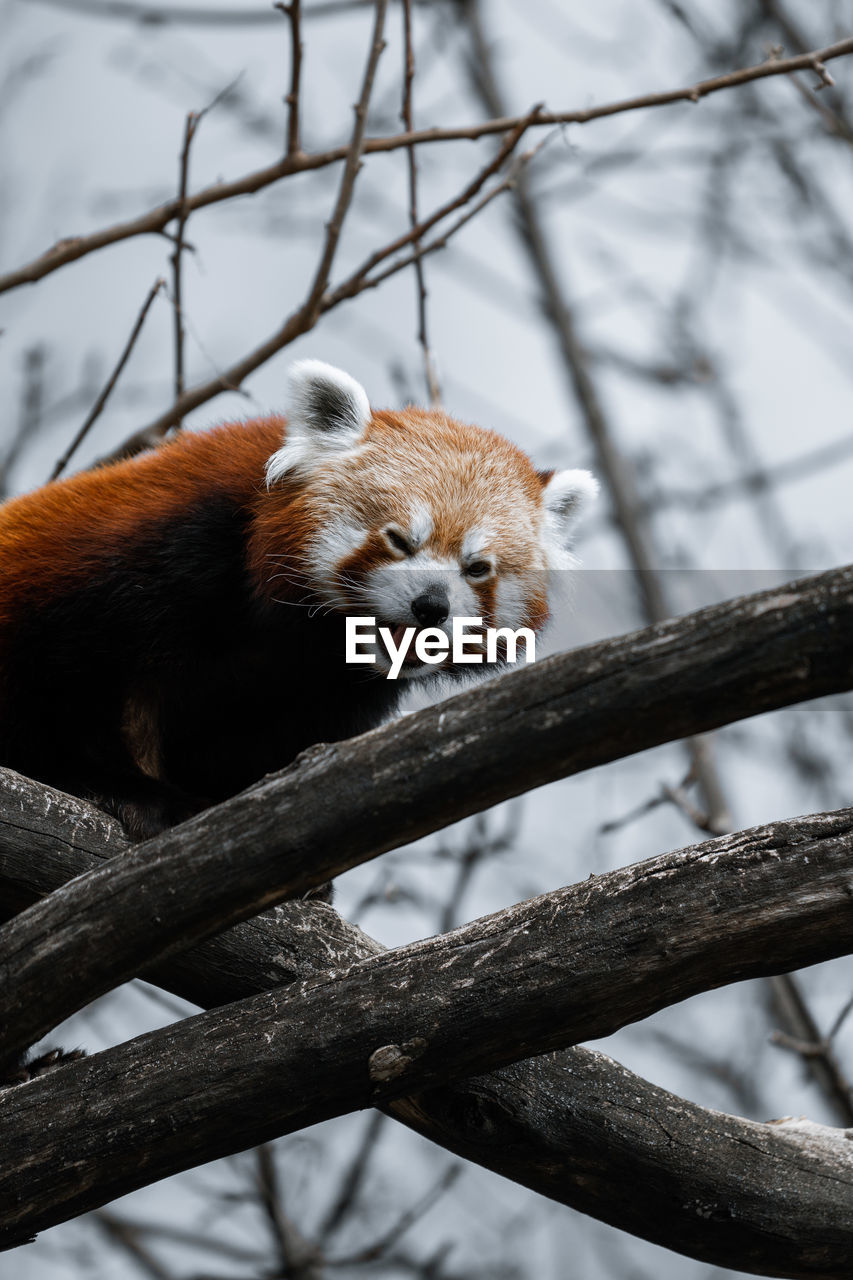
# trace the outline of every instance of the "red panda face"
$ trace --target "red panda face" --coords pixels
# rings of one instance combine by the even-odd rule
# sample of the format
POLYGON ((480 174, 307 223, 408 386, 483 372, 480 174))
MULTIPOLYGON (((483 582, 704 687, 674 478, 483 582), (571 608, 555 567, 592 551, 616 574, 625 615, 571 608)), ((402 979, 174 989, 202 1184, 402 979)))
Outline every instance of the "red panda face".
MULTIPOLYGON (((373 618, 394 633, 396 644, 406 628, 438 628, 450 636, 454 618, 480 619, 483 627, 540 630, 548 616, 549 575, 575 564, 569 549, 571 528, 598 485, 586 471, 539 474, 523 452, 494 432, 457 422, 441 411, 371 412, 364 390, 345 373, 312 360, 295 365, 291 378, 291 407, 284 446, 268 462, 269 488, 298 503, 302 534, 298 568, 317 603, 350 615, 373 618)), ((437 672, 414 657, 413 651, 399 674, 416 677, 437 672)), ((378 669, 387 668, 387 655, 377 652, 378 669)), ((452 673, 449 660, 438 669, 452 673)))

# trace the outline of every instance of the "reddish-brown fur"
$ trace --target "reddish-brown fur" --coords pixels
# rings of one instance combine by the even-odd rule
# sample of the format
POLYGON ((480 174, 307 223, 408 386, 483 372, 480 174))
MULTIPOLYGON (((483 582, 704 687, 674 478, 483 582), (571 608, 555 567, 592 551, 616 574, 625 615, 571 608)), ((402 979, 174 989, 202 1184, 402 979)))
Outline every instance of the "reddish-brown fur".
POLYGON ((524 582, 524 624, 538 630, 547 618, 546 569, 540 544, 542 478, 520 450, 494 433, 466 426, 441 413, 410 410, 373 413, 357 450, 322 458, 309 474, 287 473, 268 490, 264 465, 283 443, 286 421, 276 416, 181 435, 150 453, 53 484, 0 507, 0 763, 112 805, 137 834, 147 834, 243 787, 314 741, 343 737, 379 722, 396 705, 400 690, 343 663, 340 613, 296 607, 319 599, 313 552, 323 534, 343 513, 367 532, 365 540, 337 564, 342 591, 394 557, 381 531, 389 520, 408 520, 411 500, 428 510, 433 524, 423 549, 440 561, 456 561, 472 528, 488 525, 497 574, 488 581, 470 583, 486 626, 496 622, 496 582, 510 574, 524 582), (155 804, 148 795, 155 783, 162 789, 155 804))

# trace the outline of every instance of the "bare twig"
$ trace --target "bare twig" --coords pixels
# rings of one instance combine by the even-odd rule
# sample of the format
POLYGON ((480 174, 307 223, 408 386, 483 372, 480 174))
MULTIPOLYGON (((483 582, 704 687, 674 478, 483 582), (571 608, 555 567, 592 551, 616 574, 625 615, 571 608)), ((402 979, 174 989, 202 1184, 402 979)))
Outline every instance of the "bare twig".
MULTIPOLYGON (((121 1217, 111 1209, 104 1208, 95 1211, 93 1216, 101 1228, 117 1243, 133 1254, 141 1266, 147 1267, 149 1260, 156 1268, 161 1264, 145 1249, 145 1260, 139 1254, 139 1246, 145 1237, 171 1244, 177 1244, 196 1250, 201 1249, 217 1253, 221 1259, 226 1258, 235 1262, 260 1264, 264 1256, 256 1249, 243 1247, 231 1241, 211 1237, 200 1231, 194 1231, 160 1221, 143 1221, 121 1217)), ((168 1274, 163 1270, 158 1271, 149 1266, 150 1273, 158 1277, 168 1274)))
POLYGON ((853 131, 846 119, 817 98, 813 89, 803 83, 797 75, 791 75, 790 80, 806 103, 818 114, 828 132, 853 145, 853 131))
POLYGON ((361 268, 330 295, 325 310, 346 298, 350 298, 367 289, 375 288, 396 273, 415 262, 417 258, 426 256, 445 247, 448 241, 500 194, 513 188, 520 172, 544 144, 538 146, 518 156, 504 178, 492 187, 443 233, 406 257, 395 262, 377 274, 369 276, 361 268))
POLYGON ((279 1269, 276 1274, 288 1277, 292 1280, 321 1280, 319 1252, 295 1228, 283 1212, 278 1175, 272 1145, 264 1144, 256 1148, 257 1184, 261 1203, 270 1228, 279 1259, 279 1269))
POLYGON ((841 1123, 846 1126, 853 1126, 853 1089, 844 1074, 832 1048, 830 1037, 822 1037, 797 981, 791 973, 769 979, 773 999, 780 1014, 790 1029, 790 1033, 776 1033, 771 1037, 774 1043, 797 1052, 802 1056, 817 1084, 832 1106, 841 1123))
POLYGON ((411 255, 401 258, 384 271, 374 276, 368 275, 375 267, 418 239, 438 223, 471 200, 493 173, 501 166, 531 122, 537 118, 538 108, 522 119, 508 134, 495 156, 458 196, 442 205, 420 224, 373 253, 339 286, 319 299, 312 309, 308 305, 310 298, 296 310, 274 334, 220 375, 189 390, 164 413, 137 433, 118 450, 114 456, 127 456, 153 444, 178 420, 192 410, 226 390, 239 390, 244 379, 299 336, 313 327, 319 317, 344 301, 378 285, 391 276, 411 265, 417 256, 434 252, 439 249, 488 203, 514 182, 515 171, 490 192, 442 235, 411 255))
MULTIPOLYGON (((834 95, 835 99, 832 107, 816 98, 813 90, 802 83, 797 76, 792 75, 791 79, 797 89, 808 103, 821 117, 829 132, 853 145, 853 125, 838 95, 834 95)), ((800 55, 808 52, 804 33, 783 6, 775 0, 762 0, 762 8, 766 17, 776 23, 784 38, 800 55)), ((823 87, 823 82, 817 88, 823 87)))
POLYGON ((140 1238, 142 1233, 136 1225, 113 1214, 106 1209, 98 1209, 92 1216, 94 1221, 109 1239, 114 1244, 124 1250, 142 1272, 155 1280, 172 1280, 172 1273, 163 1266, 140 1238))
POLYGON ((400 1215, 397 1221, 371 1245, 348 1255, 327 1260, 329 1266, 343 1266, 364 1265, 383 1257, 412 1226, 419 1221, 446 1192, 460 1176, 463 1168, 459 1165, 452 1165, 443 1173, 434 1186, 412 1206, 400 1215))
MULTIPOLYGON (((422 256, 418 256, 414 265, 417 293, 418 323, 418 338, 422 349, 426 387, 430 405, 437 406, 441 404, 441 394, 428 337, 427 316, 427 294, 422 256)), ((412 32, 412 0, 403 0, 404 50, 404 87, 401 117, 405 131, 410 133, 414 131, 412 97, 415 63, 412 32)), ((409 207, 410 225, 414 228, 418 223, 417 174, 416 149, 414 144, 407 149, 409 186, 409 207)), ((414 241, 415 249, 419 248, 419 241, 414 241)))
POLYGON ((88 416, 80 428, 69 446, 56 464, 50 478, 52 482, 59 478, 80 445, 103 410, 111 394, 140 334, 149 310, 155 298, 165 283, 164 278, 158 278, 150 290, 142 307, 123 351, 113 371, 88 416))
MULTIPOLYGON (((620 450, 593 373, 589 357, 579 337, 576 318, 559 277, 565 273, 564 261, 558 270, 537 204, 523 178, 515 187, 519 231, 541 287, 544 310, 558 341, 567 373, 613 505, 616 520, 637 577, 643 611, 647 622, 661 621, 671 614, 659 570, 659 560, 650 529, 641 514, 640 497, 631 465, 620 450)), ((493 65, 492 54, 481 22, 479 0, 464 0, 461 9, 470 32, 474 58, 473 85, 488 112, 501 115, 505 108, 493 65)), ((702 828, 716 835, 731 829, 731 820, 707 742, 692 740, 687 744, 695 774, 703 793, 708 821, 702 828)))
POLYGON ((9 443, 0 459, 0 500, 8 493, 9 474, 26 443, 37 434, 43 422, 44 410, 44 377, 48 351, 40 342, 25 350, 23 358, 23 387, 18 421, 9 443))
POLYGON ((354 1205, 376 1147, 380 1131, 386 1118, 381 1111, 373 1111, 370 1115, 357 1151, 347 1170, 341 1178, 336 1197, 323 1219, 317 1233, 319 1239, 324 1240, 332 1234, 345 1219, 354 1205))
POLYGON ((458 921, 458 907, 479 864, 486 860, 512 848, 519 835, 522 807, 521 802, 511 802, 508 808, 503 829, 492 835, 489 831, 489 820, 486 814, 476 815, 470 837, 457 860, 455 879, 440 915, 437 927, 438 933, 448 932, 458 921))
POLYGON ((289 21, 291 36, 291 80, 290 89, 285 99, 288 109, 286 148, 285 154, 289 157, 294 157, 302 154, 300 140, 300 83, 303 46, 301 40, 301 0, 289 0, 289 3, 276 3, 273 7, 286 15, 289 21))
POLYGON ((684 508, 695 511, 706 510, 716 505, 738 500, 756 492, 784 484, 797 482, 824 469, 849 460, 853 455, 853 436, 848 434, 836 440, 782 462, 772 467, 760 467, 727 480, 716 482, 702 489, 670 489, 656 500, 655 508, 684 508))
POLYGON ((344 221, 352 201, 356 179, 361 166, 367 113, 379 58, 385 46, 383 34, 387 0, 376 0, 376 14, 370 51, 365 69, 360 97, 354 109, 355 122, 334 210, 326 229, 326 237, 318 266, 302 310, 309 322, 307 327, 312 327, 321 313, 321 303, 329 278, 344 221))
MULTIPOLYGON (((784 1124, 763 1125, 705 1110, 653 1087, 601 1054, 575 1049, 526 1060, 515 1068, 393 1103, 391 1114, 442 1146, 555 1200, 638 1235, 721 1267, 740 1269, 747 1254, 755 1272, 810 1275, 813 1280, 836 1280, 848 1270, 853 1234, 849 1174, 839 1182, 848 1143, 833 1130, 784 1124), (696 1205, 737 1206, 737 1213, 697 1214, 696 1205), (834 1223, 833 1243, 828 1238, 827 1224, 834 1223)), ((300 902, 256 918, 159 970, 156 979, 181 997, 212 1008, 323 972, 331 965, 339 971, 382 950, 323 904, 300 902)), ((3 838, 0 842, 0 915, 25 886, 24 904, 51 892, 126 847, 116 822, 81 802, 8 774, 0 799, 3 838), (36 848, 52 856, 33 856, 36 848)), ((467 1267, 464 1280, 495 1280, 495 1269, 467 1267)), ((155 1237, 177 1240, 176 1229, 155 1224, 144 1227, 155 1237)), ((264 1259, 244 1253, 258 1276, 264 1259)), ((222 1257, 237 1257, 234 1247, 220 1240, 222 1257)), ((217 1241, 209 1234, 199 1240, 204 1248, 217 1248, 217 1241)), ((438 1270, 416 1273, 439 1280, 438 1270)), ((269 1088, 278 1092, 281 1081, 275 1076, 269 1088)), ((79 1136, 71 1137, 79 1156, 79 1136)))
MULTIPOLYGON (((154 27, 183 25, 206 27, 224 27, 268 25, 277 20, 268 8, 224 7, 201 8, 181 5, 136 3, 132 0, 37 0, 42 4, 99 18, 129 21, 154 27)), ((323 18, 358 8, 366 8, 373 0, 323 0, 309 7, 306 18, 323 18)))
MULTIPOLYGON (((853 37, 822 50, 788 59, 766 62, 710 79, 689 87, 649 94, 581 110, 539 113, 536 124, 581 124, 627 112, 666 106, 680 101, 697 102, 711 94, 763 78, 810 69, 816 60, 824 62, 853 53, 853 37)), ((113 225, 86 236, 64 237, 36 259, 0 277, 0 293, 36 281, 63 266, 101 248, 138 235, 161 233, 179 211, 178 200, 169 201, 130 221, 113 225)), ((242 195, 254 193, 296 172, 315 170, 346 159, 351 149, 349 144, 320 153, 288 156, 274 164, 230 182, 219 182, 188 198, 189 212, 242 195)), ((420 144, 473 139, 507 133, 521 122, 521 117, 499 117, 471 125, 427 129, 364 140, 363 155, 384 153, 420 144)))
MULTIPOLYGON (((179 209, 172 253, 170 259, 172 267, 174 327, 174 377, 175 399, 179 399, 184 390, 184 336, 182 290, 182 255, 185 247, 184 234, 189 212, 187 205, 187 185, 190 148, 201 116, 192 110, 186 117, 183 145, 179 165, 179 209)), ((181 428, 180 419, 174 426, 181 428)))

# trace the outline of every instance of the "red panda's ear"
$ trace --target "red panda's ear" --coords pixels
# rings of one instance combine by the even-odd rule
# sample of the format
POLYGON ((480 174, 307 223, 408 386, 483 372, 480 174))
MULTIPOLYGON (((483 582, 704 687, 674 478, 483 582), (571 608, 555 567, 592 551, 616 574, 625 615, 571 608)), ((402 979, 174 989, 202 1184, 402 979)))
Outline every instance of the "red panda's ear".
POLYGON ((550 474, 543 486, 542 498, 546 516, 544 534, 546 541, 555 551, 567 551, 571 543, 574 530, 582 514, 596 497, 599 491, 598 481, 586 470, 564 470, 550 474))
POLYGON ((309 473, 313 465, 351 447, 358 442, 371 419, 371 411, 366 393, 359 383, 344 371, 317 360, 304 360, 292 365, 290 372, 286 438, 283 446, 267 462, 267 481, 270 485, 286 474, 296 472, 309 473))

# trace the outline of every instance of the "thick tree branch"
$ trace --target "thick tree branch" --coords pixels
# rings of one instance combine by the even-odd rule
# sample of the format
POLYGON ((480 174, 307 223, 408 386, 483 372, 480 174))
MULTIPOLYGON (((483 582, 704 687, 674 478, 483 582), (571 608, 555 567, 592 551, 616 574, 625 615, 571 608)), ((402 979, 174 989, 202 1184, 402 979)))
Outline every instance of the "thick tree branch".
MULTIPOLYGON (((807 69, 853 52, 853 37, 825 48, 787 59, 769 61, 700 82, 692 86, 650 94, 582 110, 541 113, 537 124, 582 124, 626 112, 669 105, 678 101, 697 102, 711 94, 763 78, 807 69)), ((138 235, 160 233, 180 211, 181 202, 175 198, 136 218, 87 235, 64 238, 31 262, 0 277, 0 293, 36 281, 67 264, 101 248, 138 235)), ((230 182, 215 183, 187 199, 187 213, 238 196, 252 194, 294 173, 317 169, 346 159, 350 146, 341 146, 321 153, 289 155, 274 164, 230 182)), ((418 130, 364 141, 364 154, 388 152, 424 143, 474 139, 506 132, 520 125, 521 117, 494 119, 472 125, 418 130)))
POLYGON ((737 719, 853 687, 853 567, 750 596, 546 660, 347 742, 311 748, 282 774, 270 776, 244 793, 147 843, 28 910, 0 930, 0 1046, 10 1059, 83 1004, 168 954, 414 838, 543 783, 737 719))
MULTIPOLYGON (((604 1056, 577 1048, 535 1059, 389 1105, 389 1113, 453 1151, 559 1201, 633 1233, 713 1264, 775 1276, 841 1277, 853 1244, 843 1146, 835 1135, 753 1124, 699 1108, 644 1082, 604 1056)), ((378 946, 322 903, 290 903, 235 928, 170 961, 149 977, 177 994, 211 1007, 377 954, 378 946)), ((4 788, 0 832, 0 904, 6 905, 8 887, 22 903, 51 891, 95 864, 100 856, 82 845, 118 849, 124 844, 115 822, 84 804, 9 774, 4 788)))
MULTIPOLYGON (((141 1185, 343 1112, 380 1104, 486 1069, 603 1035, 702 990, 831 958, 853 949, 853 809, 764 826, 682 850, 542 896, 442 935, 185 1020, 6 1091, 2 1102, 2 1148, 24 1154, 0 1173, 0 1212, 6 1245, 141 1185)), ((853 1160, 840 1134, 836 1142, 835 1174, 848 1200, 828 1232, 831 1245, 853 1232, 853 1160)))

